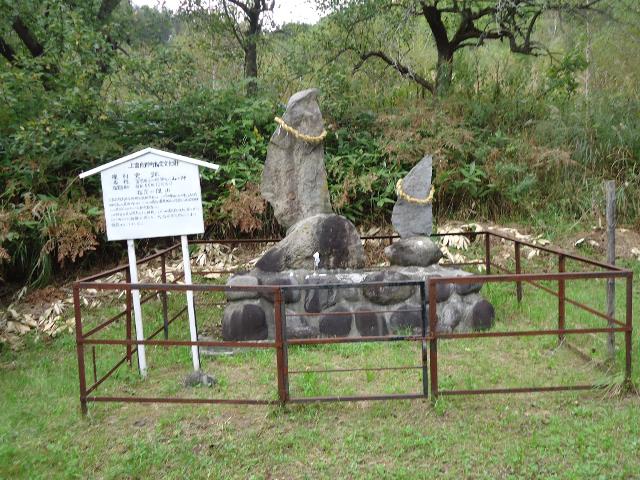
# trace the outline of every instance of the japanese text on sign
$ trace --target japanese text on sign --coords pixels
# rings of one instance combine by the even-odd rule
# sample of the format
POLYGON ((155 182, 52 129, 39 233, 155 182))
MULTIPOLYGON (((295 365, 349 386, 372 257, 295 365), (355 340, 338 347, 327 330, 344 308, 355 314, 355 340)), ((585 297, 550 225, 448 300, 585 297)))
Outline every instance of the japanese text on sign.
POLYGON ((108 169, 101 172, 104 207, 108 240, 134 239, 203 233, 204 229, 198 166, 177 160, 164 158, 153 154, 148 154, 143 157, 108 169))

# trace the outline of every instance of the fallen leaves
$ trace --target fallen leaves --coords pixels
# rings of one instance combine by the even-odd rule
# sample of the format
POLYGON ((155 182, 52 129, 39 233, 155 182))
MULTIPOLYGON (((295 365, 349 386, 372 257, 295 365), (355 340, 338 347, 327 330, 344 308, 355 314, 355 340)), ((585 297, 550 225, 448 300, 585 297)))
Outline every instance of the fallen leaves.
MULTIPOLYGON (((72 333, 75 328, 75 318, 73 312, 73 299, 69 288, 62 288, 68 293, 65 297, 40 306, 41 313, 33 314, 33 306, 24 301, 27 289, 20 290, 12 303, 4 311, 0 310, 0 344, 7 344, 13 350, 19 349, 23 344, 21 337, 31 332, 48 337, 53 338, 64 332, 72 333)), ((246 262, 241 261, 236 250, 225 245, 215 244, 199 245, 192 261, 194 268, 193 273, 197 275, 201 271, 227 271, 255 264, 264 252, 257 257, 246 262)), ((108 291, 94 288, 80 290, 80 299, 83 309, 95 310, 106 305, 120 303, 125 291, 119 291, 116 296, 113 290, 108 291)), ((140 265, 138 273, 140 283, 162 283, 162 266, 159 260, 154 260, 145 265, 140 265)), ((166 280, 169 284, 175 282, 183 272, 182 257, 177 254, 167 257, 165 266, 166 280)), ((117 272, 96 283, 126 283, 126 274, 123 272, 117 272)), ((203 276, 208 279, 221 277, 221 273, 207 273, 203 276)))

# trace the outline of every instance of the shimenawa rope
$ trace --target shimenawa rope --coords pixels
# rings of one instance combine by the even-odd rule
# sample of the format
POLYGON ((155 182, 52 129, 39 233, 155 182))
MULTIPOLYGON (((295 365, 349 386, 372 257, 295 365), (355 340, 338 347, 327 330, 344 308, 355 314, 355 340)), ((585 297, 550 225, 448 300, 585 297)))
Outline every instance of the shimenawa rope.
POLYGON ((298 139, 304 141, 308 143, 319 143, 323 141, 327 134, 327 132, 325 129, 319 136, 312 136, 304 134, 300 132, 296 129, 288 125, 283 119, 279 117, 274 117, 275 122, 279 124, 281 128, 298 139))
POLYGON ((396 193, 399 198, 401 198, 410 203, 424 205, 432 203, 434 196, 435 192, 435 188, 432 184, 429 196, 423 199, 414 197, 409 195, 403 190, 402 185, 402 179, 399 179, 396 185, 396 193))

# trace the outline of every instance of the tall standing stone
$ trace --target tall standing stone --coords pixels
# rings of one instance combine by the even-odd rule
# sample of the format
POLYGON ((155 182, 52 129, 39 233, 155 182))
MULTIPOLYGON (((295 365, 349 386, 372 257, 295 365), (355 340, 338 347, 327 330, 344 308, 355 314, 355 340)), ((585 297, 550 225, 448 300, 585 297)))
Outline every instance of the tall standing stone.
MULTIPOLYGON (((299 138, 279 126, 270 139, 262 179, 261 188, 262 196, 272 205, 277 221, 287 229, 299 221, 317 214, 328 214, 332 212, 324 162, 324 151, 323 142, 312 143, 299 138)), ((324 131, 324 124, 317 100, 318 89, 309 89, 294 94, 289 100, 283 119, 288 126, 305 135, 317 137, 324 131)))
MULTIPOLYGON (((398 197, 392 213, 392 223, 395 229, 403 238, 415 236, 429 236, 432 231, 432 203, 422 204, 408 201, 403 198, 398 197)), ((431 190, 432 174, 432 157, 428 154, 417 165, 416 164, 402 181, 402 190, 409 196, 418 199, 426 199, 429 195, 431 190)))

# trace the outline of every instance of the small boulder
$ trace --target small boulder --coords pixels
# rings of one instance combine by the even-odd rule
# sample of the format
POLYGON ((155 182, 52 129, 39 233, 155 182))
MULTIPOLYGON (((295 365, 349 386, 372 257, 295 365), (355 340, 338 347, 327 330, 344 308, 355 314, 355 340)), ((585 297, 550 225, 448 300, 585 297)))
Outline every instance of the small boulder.
MULTIPOLYGON (((336 304, 337 302, 337 292, 335 288, 318 288, 316 289, 305 289, 304 294, 304 307, 306 312, 314 313, 318 313, 336 304)), ((322 275, 305 277, 304 284, 307 285, 324 285, 339 282, 335 276, 322 275)))
POLYGON ((320 317, 319 324, 319 331, 323 336, 332 337, 344 337, 350 334, 353 316, 346 306, 341 305, 337 305, 320 317))
POLYGON ((453 332, 460 322, 462 318, 462 311, 460 307, 457 302, 452 301, 443 306, 441 317, 441 321, 437 323, 437 328, 438 332, 449 333, 453 332))
POLYGON ((286 237, 270 250, 257 262, 256 267, 265 272, 278 272, 289 269, 301 269, 314 270, 314 253, 318 251, 320 262, 318 269, 354 269, 364 267, 365 261, 364 250, 356 227, 347 219, 338 215, 318 214, 300 221, 291 228, 286 237))
MULTIPOLYGON (((226 285, 229 287, 234 287, 238 286, 243 287, 259 286, 259 282, 256 277, 249 275, 235 275, 228 280, 226 285)), ((255 290, 230 290, 225 293, 228 300, 233 301, 245 299, 253 299, 259 297, 259 292, 255 290)))
MULTIPOLYGON (((394 311, 391 315, 389 321, 389 327, 394 334, 411 332, 412 333, 420 333, 422 330, 422 313, 419 305, 403 305, 394 311)), ((428 332, 428 309, 426 313, 427 330, 428 332)))
MULTIPOLYGON (((415 291, 415 285, 382 286, 365 286, 363 292, 365 297, 375 304, 385 305, 399 303, 411 297, 415 291)), ((409 276, 394 271, 380 271, 367 274, 363 281, 364 283, 385 282, 400 282, 412 280, 409 276)))
POLYGON ((387 335, 388 331, 383 317, 376 313, 362 309, 362 308, 354 312, 356 328, 361 336, 380 336, 387 335))
POLYGON ((384 253, 389 260, 391 265, 406 266, 419 266, 426 267, 437 263, 443 256, 438 246, 430 238, 423 236, 413 236, 415 237, 402 238, 385 248, 384 253))
MULTIPOLYGON (((264 286, 294 286, 299 284, 295 276, 285 273, 282 274, 270 275, 261 274, 259 278, 260 284, 264 286)), ((300 300, 301 294, 299 289, 293 288, 282 289, 283 294, 281 299, 286 303, 294 303, 300 300)), ((267 291, 261 292, 261 296, 273 304, 275 294, 267 291)))
POLYGON ((318 337, 319 333, 318 327, 311 324, 303 317, 301 317, 293 312, 287 312, 286 327, 286 337, 289 339, 312 338, 318 337))
POLYGON ((212 376, 198 370, 188 374, 185 378, 183 382, 185 387, 193 387, 200 386, 211 387, 217 383, 217 379, 212 376))
POLYGON ((268 338, 268 329, 265 312, 259 304, 249 303, 242 303, 237 305, 231 305, 226 308, 224 313, 222 325, 222 335, 224 340, 229 341, 240 341, 263 340, 268 338))
POLYGON ((468 295, 470 294, 479 292, 482 288, 483 284, 481 283, 463 283, 459 284, 455 284, 455 292, 462 296, 468 295))
POLYGON ((492 328, 495 318, 495 310, 491 303, 484 299, 482 299, 475 304, 472 309, 472 326, 473 330, 486 330, 492 328))

